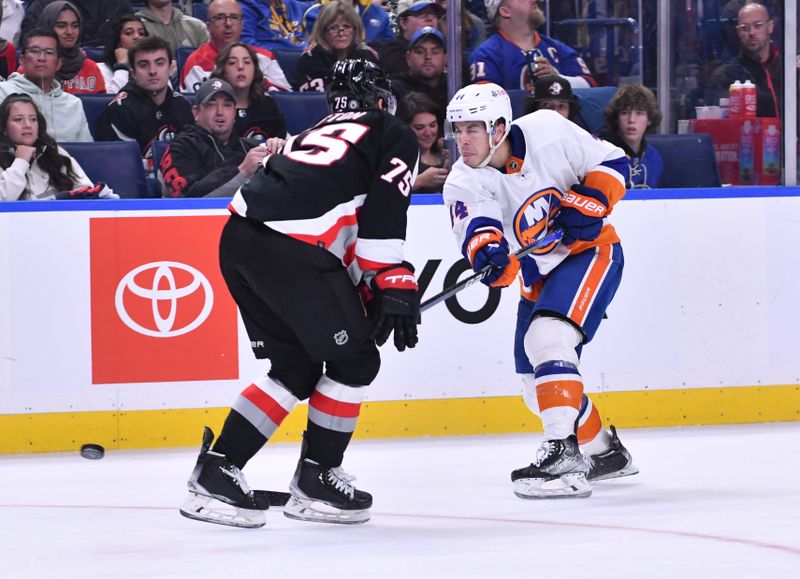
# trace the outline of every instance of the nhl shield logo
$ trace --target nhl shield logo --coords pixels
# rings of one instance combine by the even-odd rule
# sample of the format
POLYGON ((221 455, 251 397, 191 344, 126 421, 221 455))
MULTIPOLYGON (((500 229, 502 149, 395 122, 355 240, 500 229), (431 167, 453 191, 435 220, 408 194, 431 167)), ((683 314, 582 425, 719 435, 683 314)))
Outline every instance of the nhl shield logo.
POLYGON ((334 334, 334 340, 337 346, 342 346, 347 343, 349 338, 346 330, 342 330, 334 334))

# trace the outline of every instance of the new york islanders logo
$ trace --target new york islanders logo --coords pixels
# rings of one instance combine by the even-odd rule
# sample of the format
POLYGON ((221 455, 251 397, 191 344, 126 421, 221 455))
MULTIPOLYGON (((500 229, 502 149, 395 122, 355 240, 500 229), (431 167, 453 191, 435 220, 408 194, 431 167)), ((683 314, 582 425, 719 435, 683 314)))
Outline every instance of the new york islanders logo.
MULTIPOLYGON (((516 239, 521 246, 525 247, 535 242, 547 232, 548 224, 560 208, 563 193, 555 188, 548 188, 536 192, 529 197, 521 204, 516 213, 513 222, 516 239)), ((535 254, 547 254, 555 248, 558 242, 550 244, 534 251, 535 254)))

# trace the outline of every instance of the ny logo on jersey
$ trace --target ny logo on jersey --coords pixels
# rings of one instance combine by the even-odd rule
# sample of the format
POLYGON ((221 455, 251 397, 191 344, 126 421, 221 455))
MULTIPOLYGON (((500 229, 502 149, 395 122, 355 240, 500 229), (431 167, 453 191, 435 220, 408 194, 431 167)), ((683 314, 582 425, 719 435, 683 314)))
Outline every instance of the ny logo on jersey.
MULTIPOLYGON (((515 214, 513 225, 515 235, 520 245, 524 247, 533 243, 547 231, 548 224, 560 208, 560 201, 562 194, 557 188, 548 188, 536 192, 522 203, 515 214)), ((552 250, 555 244, 534 251, 538 254, 545 254, 552 250)))

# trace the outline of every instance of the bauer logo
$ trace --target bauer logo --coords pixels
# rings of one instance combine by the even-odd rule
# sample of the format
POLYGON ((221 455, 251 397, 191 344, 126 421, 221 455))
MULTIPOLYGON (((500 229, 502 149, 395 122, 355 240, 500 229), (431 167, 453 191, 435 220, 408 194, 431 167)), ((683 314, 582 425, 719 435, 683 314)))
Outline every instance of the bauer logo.
POLYGON ((181 217, 125 218, 95 218, 90 220, 92 339, 92 371, 94 384, 236 379, 238 375, 237 319, 235 305, 229 295, 217 263, 219 236, 226 217, 187 216, 181 217))

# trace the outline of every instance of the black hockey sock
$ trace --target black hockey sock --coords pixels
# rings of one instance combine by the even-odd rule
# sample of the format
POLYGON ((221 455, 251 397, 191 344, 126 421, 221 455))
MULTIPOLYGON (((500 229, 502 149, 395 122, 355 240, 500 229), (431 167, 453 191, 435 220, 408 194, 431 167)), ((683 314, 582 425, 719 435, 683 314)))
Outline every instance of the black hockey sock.
POLYGON ((227 417, 221 433, 214 444, 213 451, 223 454, 236 466, 241 470, 268 440, 252 424, 236 411, 232 409, 227 417))
POLYGON ((340 432, 321 427, 309 421, 307 427, 306 437, 307 447, 306 458, 314 461, 324 468, 331 468, 340 466, 343 460, 343 456, 352 436, 353 432, 340 432))

